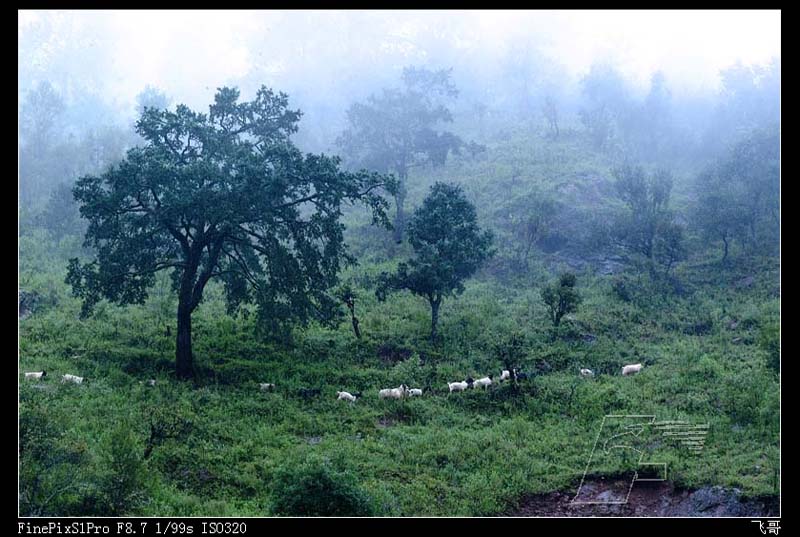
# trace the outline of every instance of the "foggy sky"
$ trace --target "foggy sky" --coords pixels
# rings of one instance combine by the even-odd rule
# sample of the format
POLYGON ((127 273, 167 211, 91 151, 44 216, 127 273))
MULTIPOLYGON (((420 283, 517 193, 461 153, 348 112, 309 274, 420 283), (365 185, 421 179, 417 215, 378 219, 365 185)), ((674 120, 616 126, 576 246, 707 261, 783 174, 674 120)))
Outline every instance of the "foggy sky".
POLYGON ((532 49, 565 69, 574 83, 597 61, 613 62, 635 84, 645 88, 655 70, 663 70, 674 92, 707 92, 719 89, 719 71, 739 61, 745 64, 763 64, 780 55, 780 11, 292 11, 19 11, 19 90, 25 91, 42 78, 53 78, 58 86, 58 72, 82 79, 86 86, 105 94, 109 102, 124 107, 148 84, 160 87, 180 102, 205 108, 217 87, 249 78, 282 81, 291 80, 308 91, 331 91, 343 80, 374 64, 386 67, 386 79, 407 64, 419 64, 445 68, 456 59, 473 66, 478 73, 514 49, 523 54, 532 49))

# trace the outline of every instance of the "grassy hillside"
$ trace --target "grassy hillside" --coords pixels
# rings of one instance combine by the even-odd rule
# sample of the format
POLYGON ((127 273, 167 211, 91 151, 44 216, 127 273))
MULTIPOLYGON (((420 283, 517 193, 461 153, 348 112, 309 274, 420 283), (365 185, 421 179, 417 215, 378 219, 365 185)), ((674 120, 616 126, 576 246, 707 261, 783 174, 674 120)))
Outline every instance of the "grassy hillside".
MULTIPOLYGON (((40 294, 35 313, 20 321, 19 371, 48 371, 43 382, 20 381, 21 514, 272 515, 288 491, 282 482, 320 469, 359 497, 365 512, 389 515, 491 515, 511 508, 522 495, 577 486, 604 414, 634 413, 710 424, 706 448, 699 455, 667 445, 652 445, 654 457, 669 463, 669 477, 681 486, 721 485, 738 487, 749 497, 778 494, 779 379, 768 364, 779 317, 778 260, 746 257, 734 253, 732 264, 722 269, 711 246, 701 247, 675 271, 677 284, 667 292, 635 274, 601 275, 588 263, 577 277, 583 304, 557 329, 552 328, 539 293, 554 267, 578 256, 585 241, 571 237, 561 257, 537 253, 528 273, 499 278, 490 269, 468 283, 465 294, 441 307, 441 345, 433 349, 428 341, 429 311, 424 301, 403 292, 380 304, 370 286, 377 275, 407 254, 405 247, 393 247, 394 258, 387 254, 388 237, 362 225, 362 215, 348 214, 350 245, 363 262, 343 276, 358 290, 356 306, 364 337, 357 341, 347 321, 334 331, 313 325, 295 330, 292 342, 267 342, 255 336, 253 315, 226 316, 221 288, 212 284, 194 318, 194 349, 199 375, 195 384, 173 380, 175 303, 165 274, 144 306, 122 308, 102 303, 91 319, 79 320, 80 306, 63 282, 67 257, 78 250, 76 237, 55 244, 43 230, 20 240, 20 286, 40 294), (498 372, 508 358, 534 375, 529 381, 448 395, 446 382, 498 372), (402 383, 423 388, 425 396, 400 402, 379 400, 377 390, 402 383), (334 400, 336 390, 363 391, 365 397, 354 404, 334 400), (646 365, 640 375, 621 377, 620 366, 640 362, 646 365), (60 384, 64 372, 87 377, 84 385, 60 384), (306 399, 299 395, 300 388, 321 388, 322 397, 306 399), (581 366, 597 371, 595 379, 579 378, 581 366), (258 382, 275 382, 275 392, 259 392, 258 382)), ((615 208, 609 175, 616 162, 588 150, 577 135, 552 142, 511 135, 491 145, 484 157, 456 159, 439 170, 418 170, 408 200, 415 207, 432 181, 445 180, 466 184, 482 218, 488 225, 503 202, 537 185, 552 192, 567 208, 562 221, 582 224, 606 218, 615 208)), ((677 177, 675 206, 685 204, 685 177, 677 177)))

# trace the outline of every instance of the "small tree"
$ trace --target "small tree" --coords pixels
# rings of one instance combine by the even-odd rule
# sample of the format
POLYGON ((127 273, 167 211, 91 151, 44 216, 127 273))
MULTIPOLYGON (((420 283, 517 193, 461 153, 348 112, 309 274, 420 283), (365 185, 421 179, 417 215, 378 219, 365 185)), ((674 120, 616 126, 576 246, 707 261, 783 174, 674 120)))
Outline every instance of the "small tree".
POLYGON ((338 289, 336 293, 337 298, 343 302, 347 308, 350 314, 352 327, 356 338, 361 339, 361 332, 359 326, 360 322, 355 313, 355 308, 356 292, 349 284, 345 284, 338 289))
POLYGON ((673 215, 669 208, 669 201, 672 185, 672 178, 668 171, 660 171, 648 177, 642 167, 626 165, 615 170, 617 193, 629 210, 617 222, 616 234, 620 245, 630 253, 643 257, 651 276, 656 277, 656 264, 663 264, 667 273, 676 261, 684 259, 686 254, 683 244, 683 232, 681 227, 673 221, 673 215))
POLYGON ((745 235, 744 208, 740 206, 738 197, 731 186, 725 184, 717 168, 713 167, 706 170, 697 177, 696 184, 698 198, 692 214, 695 226, 699 229, 704 239, 711 241, 721 240, 723 244, 723 254, 721 260, 723 264, 727 260, 732 241, 745 235))
POLYGON ((556 101, 552 96, 548 95, 545 99, 543 106, 543 114, 547 121, 550 131, 550 133, 554 138, 558 138, 559 134, 558 117, 558 109, 556 101))
POLYGON ((563 316, 576 310, 582 299, 575 288, 576 280, 576 276, 571 273, 565 273, 560 276, 559 280, 543 288, 541 292, 541 296, 548 308, 551 320, 554 326, 558 327, 563 316))
POLYGON ((439 309, 444 297, 461 294, 464 290, 463 281, 475 273, 484 261, 494 254, 491 248, 493 237, 492 232, 479 229, 475 206, 467 200, 460 187, 437 182, 432 187, 429 195, 415 212, 408 226, 408 240, 414 249, 416 257, 408 262, 400 263, 396 272, 392 274, 382 273, 376 293, 380 300, 385 300, 387 293, 394 290, 406 289, 428 300, 431 310, 431 341, 436 340, 439 309))
POLYGON ((663 225, 656 239, 654 247, 654 257, 658 264, 664 268, 664 276, 668 276, 675 263, 685 260, 688 254, 685 244, 683 227, 682 227, 673 222, 669 222, 663 225))

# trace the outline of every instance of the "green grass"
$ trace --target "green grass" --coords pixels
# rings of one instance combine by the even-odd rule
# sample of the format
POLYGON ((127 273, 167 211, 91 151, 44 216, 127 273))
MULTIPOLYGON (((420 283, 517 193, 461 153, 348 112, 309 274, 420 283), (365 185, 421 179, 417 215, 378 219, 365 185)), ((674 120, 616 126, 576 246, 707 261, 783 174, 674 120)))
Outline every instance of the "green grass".
MULTIPOLYGON (((629 300, 616 297, 612 286, 620 277, 577 274, 582 305, 554 331, 540 296, 541 286, 553 278, 545 256, 537 254, 527 274, 497 274, 490 268, 468 283, 463 296, 442 303, 439 347, 429 344, 429 311, 424 300, 402 292, 379 304, 371 287, 377 275, 411 254, 408 245, 394 245, 389 234, 368 226, 366 213, 347 213, 348 241, 361 264, 342 275, 357 291, 356 309, 364 339, 356 341, 348 321, 333 330, 314 325, 295 329, 292 342, 280 345, 255 338, 254 315, 227 316, 220 286, 212 282, 192 320, 197 382, 177 382, 173 374, 176 300, 164 273, 144 305, 121 308, 101 302, 90 319, 79 320, 80 305, 65 286, 66 258, 80 254, 79 239, 70 236, 56 245, 42 229, 20 235, 20 287, 40 294, 37 312, 20 322, 19 371, 48 370, 48 377, 38 384, 19 378, 21 514, 49 515, 256 516, 273 515, 287 476, 300 467, 310 475, 351 476, 340 484, 344 495, 368 502, 367 511, 385 515, 491 515, 511 509, 526 494, 576 488, 605 414, 636 413, 711 425, 705 449, 698 455, 670 446, 651 446, 653 459, 667 462, 669 477, 681 486, 734 485, 750 496, 777 495, 779 448, 779 376, 769 366, 779 348, 780 303, 777 259, 750 258, 734 246, 728 266, 719 267, 719 248, 693 239, 691 260, 675 268, 676 286, 658 288, 634 273, 623 276, 629 300), (504 351, 513 352, 515 364, 538 375, 516 391, 510 384, 448 396, 446 382, 500 372, 504 351), (424 397, 397 402, 379 400, 377 390, 402 383, 425 389, 424 397), (334 399, 337 390, 362 391, 365 396, 354 405, 334 399), (639 362, 646 364, 640 375, 621 377, 621 366, 639 362), (87 377, 84 385, 63 385, 58 380, 66 372, 87 377), (303 387, 321 387, 322 397, 307 401, 296 394, 303 387), (276 392, 259 392, 258 382, 275 382, 276 392), (579 378, 581 366, 597 371, 595 379, 579 378), (155 377, 155 388, 142 382, 155 377)), ((491 139, 485 159, 455 158, 442 168, 415 170, 409 188, 408 207, 417 206, 434 180, 463 183, 487 226, 503 202, 535 185, 548 189, 571 209, 569 225, 582 232, 610 216, 615 206, 608 179, 616 161, 591 151, 579 133, 567 133, 555 142, 533 134, 509 132, 491 139)), ((675 207, 686 206, 691 168, 676 175, 675 207)))
MULTIPOLYGON (((83 487, 54 497, 42 514, 81 514, 105 505, 107 453, 112 431, 122 423, 131 431, 129 451, 140 459, 141 497, 130 499, 129 515, 271 515, 274 481, 282 470, 314 460, 352 476, 384 515, 486 515, 504 511, 523 495, 576 486, 605 413, 655 414, 661 419, 683 419, 711 424, 707 447, 699 456, 673 449, 658 452, 669 464, 670 477, 685 487, 715 484, 738 487, 748 495, 775 494, 779 415, 777 377, 766 368, 767 352, 757 344, 761 320, 777 315, 778 301, 771 293, 775 266, 766 265, 753 288, 738 289, 723 282, 704 286, 687 296, 651 297, 651 302, 623 302, 612 295, 609 278, 578 277, 584 302, 557 333, 550 328, 536 287, 510 288, 488 280, 470 282, 462 298, 445 302, 442 311, 442 347, 432 350, 427 342, 428 314, 424 301, 403 293, 387 303, 378 303, 368 290, 361 290, 358 308, 365 340, 356 341, 347 322, 334 331, 314 326, 296 332, 293 344, 284 347, 254 339, 251 319, 225 317, 219 289, 213 289, 195 316, 195 351, 199 378, 196 385, 172 379, 173 342, 165 333, 158 297, 141 306, 122 308, 106 305, 91 320, 78 320, 79 304, 60 289, 56 301, 20 323, 20 371, 46 369, 50 374, 42 383, 20 382, 20 413, 27 432, 41 419, 64 456, 51 463, 62 481, 77 480, 83 487), (543 373, 516 392, 509 383, 491 390, 448 395, 445 382, 501 370, 497 345, 513 332, 525 335, 520 365, 543 373), (403 382, 426 389, 424 397, 400 402, 378 400, 377 390, 403 382), (386 343, 412 351, 411 358, 395 363, 382 359, 377 349, 386 343), (152 423, 172 431, 143 458, 152 423), (365 397, 353 405, 334 399, 336 390, 364 391, 365 397), (621 365, 642 361, 647 367, 636 377, 620 377, 621 365), (57 378, 68 372, 87 377, 85 385, 61 385, 57 378), (296 396, 301 387, 321 387, 324 396, 308 401, 296 396), (578 378, 578 367, 593 367, 600 375, 592 380, 578 378), (257 382, 276 382, 275 393, 260 393, 257 382), (158 379, 154 389, 141 383, 148 378, 158 379)), ((682 278, 690 284, 708 277, 708 266, 684 266, 682 278)), ((59 478, 43 488, 58 489, 59 478)), ((25 453, 21 465, 33 464, 25 453)))

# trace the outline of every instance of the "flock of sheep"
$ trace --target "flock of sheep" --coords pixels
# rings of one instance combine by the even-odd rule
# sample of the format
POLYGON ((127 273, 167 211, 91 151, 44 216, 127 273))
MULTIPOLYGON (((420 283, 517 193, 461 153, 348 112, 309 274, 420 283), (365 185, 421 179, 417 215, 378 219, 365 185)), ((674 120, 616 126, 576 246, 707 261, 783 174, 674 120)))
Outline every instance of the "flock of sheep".
MULTIPOLYGON (((447 382, 449 393, 463 391, 469 388, 487 388, 495 382, 491 374, 476 380, 469 376, 465 381, 447 382)), ((402 383, 398 388, 379 389, 379 398, 384 399, 401 399, 408 397, 421 396, 424 392, 419 388, 411 388, 402 383)), ((509 370, 502 370, 497 382, 502 382, 510 380, 518 381, 527 379, 529 374, 513 368, 509 370)), ((363 396, 361 392, 336 391, 336 399, 353 403, 363 396)), ((642 363, 623 366, 621 375, 626 376, 639 372, 643 367, 642 363)), ((63 374, 61 383, 71 382, 77 384, 83 384, 84 377, 68 374, 63 374)), ((47 375, 46 370, 37 372, 24 372, 24 379, 39 380, 47 375)), ((300 395, 306 398, 321 395, 321 389, 301 388, 300 395)), ((260 391, 272 391, 277 386, 273 383, 259 383, 260 391)), ((581 368, 579 373, 583 377, 594 377, 594 373, 591 369, 581 368)), ((155 386, 155 379, 150 379, 145 382, 149 386, 155 386)))
MULTIPOLYGON (((447 382, 449 393, 463 391, 469 388, 489 388, 495 381, 491 374, 476 380, 469 376, 465 381, 447 382)), ((402 383, 398 388, 392 388, 380 389, 378 394, 380 399, 402 399, 406 397, 422 396, 423 392, 421 388, 412 388, 402 383)), ((515 368, 509 370, 502 370, 497 382, 499 383, 513 379, 515 382, 527 379, 529 375, 515 368)), ((336 391, 336 399, 354 403, 364 395, 360 392, 336 391)), ((644 366, 640 363, 623 366, 621 375, 626 376, 639 372, 644 366)), ((298 394, 306 398, 321 395, 321 389, 302 388, 298 394)), ((277 385, 273 383, 259 383, 260 391, 273 391, 277 385)), ((581 368, 579 373, 583 377, 594 377, 594 373, 591 369, 581 368)))

